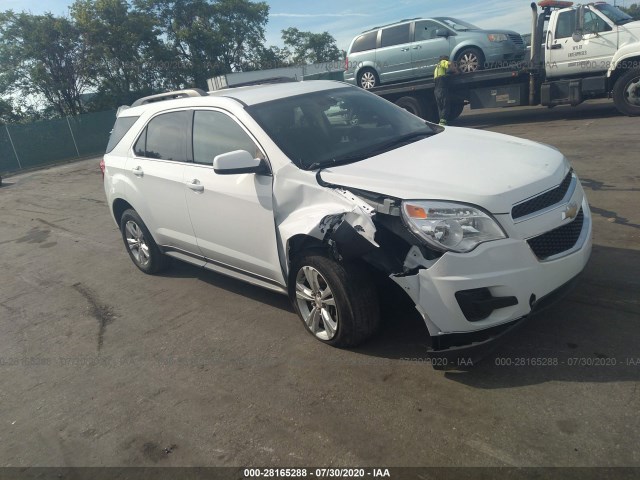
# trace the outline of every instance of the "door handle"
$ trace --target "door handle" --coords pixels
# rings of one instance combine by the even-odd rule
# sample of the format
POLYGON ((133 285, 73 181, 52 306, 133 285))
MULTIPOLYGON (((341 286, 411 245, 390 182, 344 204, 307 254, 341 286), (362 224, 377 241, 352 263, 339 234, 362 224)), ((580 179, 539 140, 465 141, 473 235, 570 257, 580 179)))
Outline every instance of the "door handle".
POLYGON ((142 177, 144 173, 142 167, 140 166, 136 166, 136 167, 132 169, 133 174, 139 177, 142 177))
POLYGON ((203 192, 204 190, 204 185, 200 184, 199 180, 195 179, 194 178, 191 182, 187 182, 186 185, 192 190, 196 192, 203 192))
POLYGON ((409 48, 402 48, 401 51, 404 52, 409 51, 409 48))
POLYGON ((560 44, 552 44, 550 48, 551 50, 562 49, 562 45, 560 44))
POLYGON ((416 49, 420 49, 422 48, 421 45, 417 45, 419 46, 415 46, 413 47, 414 51, 416 49))

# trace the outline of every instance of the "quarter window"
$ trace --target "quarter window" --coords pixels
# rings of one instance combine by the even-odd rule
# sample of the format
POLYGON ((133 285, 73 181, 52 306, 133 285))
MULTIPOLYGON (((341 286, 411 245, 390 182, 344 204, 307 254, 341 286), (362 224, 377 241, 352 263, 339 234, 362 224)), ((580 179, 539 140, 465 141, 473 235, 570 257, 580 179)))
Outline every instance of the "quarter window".
POLYGON ((212 164, 214 158, 218 155, 238 150, 245 150, 255 157, 263 157, 257 146, 245 131, 241 128, 239 124, 227 115, 216 111, 196 111, 194 116, 193 135, 193 144, 194 162, 202 164, 212 164))
POLYGON ((409 36, 410 24, 406 24, 400 25, 383 29, 381 36, 381 47, 387 47, 402 44, 409 43, 409 36))
POLYGON ((187 123, 189 115, 187 111, 182 111, 158 115, 151 120, 139 138, 134 147, 135 154, 140 157, 186 162, 187 132, 187 123))
POLYGON ((361 51, 371 50, 376 48, 378 30, 372 32, 366 33, 358 37, 354 42, 350 53, 362 52, 361 51))

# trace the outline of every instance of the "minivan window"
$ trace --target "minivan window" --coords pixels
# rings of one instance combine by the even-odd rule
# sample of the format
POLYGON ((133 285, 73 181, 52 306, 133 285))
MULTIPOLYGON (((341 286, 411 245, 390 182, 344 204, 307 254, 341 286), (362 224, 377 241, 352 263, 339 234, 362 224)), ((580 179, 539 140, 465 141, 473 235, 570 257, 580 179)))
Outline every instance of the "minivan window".
POLYGON ((219 155, 225 153, 238 150, 245 150, 255 156, 259 156, 259 152, 254 142, 244 130, 232 119, 227 115, 223 113, 215 111, 196 111, 194 116, 193 133, 193 144, 194 162, 202 164, 212 164, 214 158, 219 155))
POLYGON ((366 33, 356 38, 351 49, 351 53, 361 52, 362 51, 371 50, 376 48, 378 30, 372 32, 366 33))
POLYGON ((398 148, 439 132, 439 127, 433 126, 382 98, 357 88, 341 88, 293 96, 250 106, 247 110, 276 144, 299 168, 311 170, 328 166, 351 163, 398 148))
POLYGON ((420 41, 429 40, 437 38, 436 33, 437 29, 446 30, 443 26, 435 22, 428 20, 424 20, 422 21, 417 21, 415 24, 415 42, 420 41))
POLYGON ((111 132, 106 150, 106 154, 107 153, 111 152, 122 139, 130 129, 140 116, 132 116, 128 117, 121 117, 117 118, 114 126, 111 132))
POLYGON ((136 155, 149 158, 178 161, 186 162, 187 132, 187 123, 189 116, 188 112, 184 111, 162 114, 154 117, 149 123, 134 146, 134 151, 136 155))
POLYGON ((449 17, 438 17, 434 19, 443 23, 453 29, 457 31, 479 30, 479 27, 464 21, 457 19, 449 17))
POLYGON ((410 24, 404 24, 396 26, 382 29, 381 40, 381 47, 388 47, 390 46, 408 43, 410 42, 409 34, 410 28, 410 24))

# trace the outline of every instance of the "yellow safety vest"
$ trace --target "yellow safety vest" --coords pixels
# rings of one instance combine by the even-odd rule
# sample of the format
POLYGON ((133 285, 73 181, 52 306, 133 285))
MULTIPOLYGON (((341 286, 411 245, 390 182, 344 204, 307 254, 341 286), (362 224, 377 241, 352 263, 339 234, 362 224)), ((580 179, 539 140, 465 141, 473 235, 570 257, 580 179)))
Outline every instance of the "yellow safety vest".
POLYGON ((451 63, 447 60, 441 60, 437 65, 434 71, 434 79, 446 75, 449 68, 449 63, 451 63))

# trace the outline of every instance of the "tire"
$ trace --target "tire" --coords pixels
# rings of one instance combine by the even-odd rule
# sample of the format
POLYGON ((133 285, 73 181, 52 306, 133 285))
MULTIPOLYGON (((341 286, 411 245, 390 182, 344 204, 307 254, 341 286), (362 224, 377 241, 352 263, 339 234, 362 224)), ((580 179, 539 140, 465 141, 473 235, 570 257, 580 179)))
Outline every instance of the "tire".
POLYGON ((373 88, 379 86, 380 82, 378 75, 374 69, 370 68, 363 68, 358 74, 357 81, 357 85, 363 89, 368 90, 373 88))
POLYGON ((463 48, 457 55, 456 59, 458 70, 462 73, 470 73, 484 69, 485 63, 485 59, 484 55, 480 49, 473 47, 463 48))
POLYGON ((337 347, 350 347, 358 345, 372 336, 380 325, 380 314, 377 294, 370 277, 361 266, 348 262, 340 263, 322 251, 313 251, 296 258, 293 262, 290 276, 289 291, 290 298, 307 331, 322 342, 337 347))
POLYGON ((404 96, 395 101, 396 105, 421 118, 424 118, 425 111, 421 102, 417 98, 409 96, 404 96))
POLYGON ((640 68, 636 68, 628 71, 618 78, 614 86, 613 93, 614 104, 619 111, 625 115, 632 116, 636 116, 640 115, 640 68))
POLYGON ((452 101, 450 107, 449 118, 450 116, 449 120, 452 121, 458 118, 462 113, 465 105, 464 101, 458 101, 452 101))
POLYGON ((128 209, 123 214, 121 218, 120 225, 123 241, 131 259, 138 268, 145 273, 150 274, 158 273, 168 265, 168 259, 160 250, 146 226, 136 211, 132 209, 128 209))

